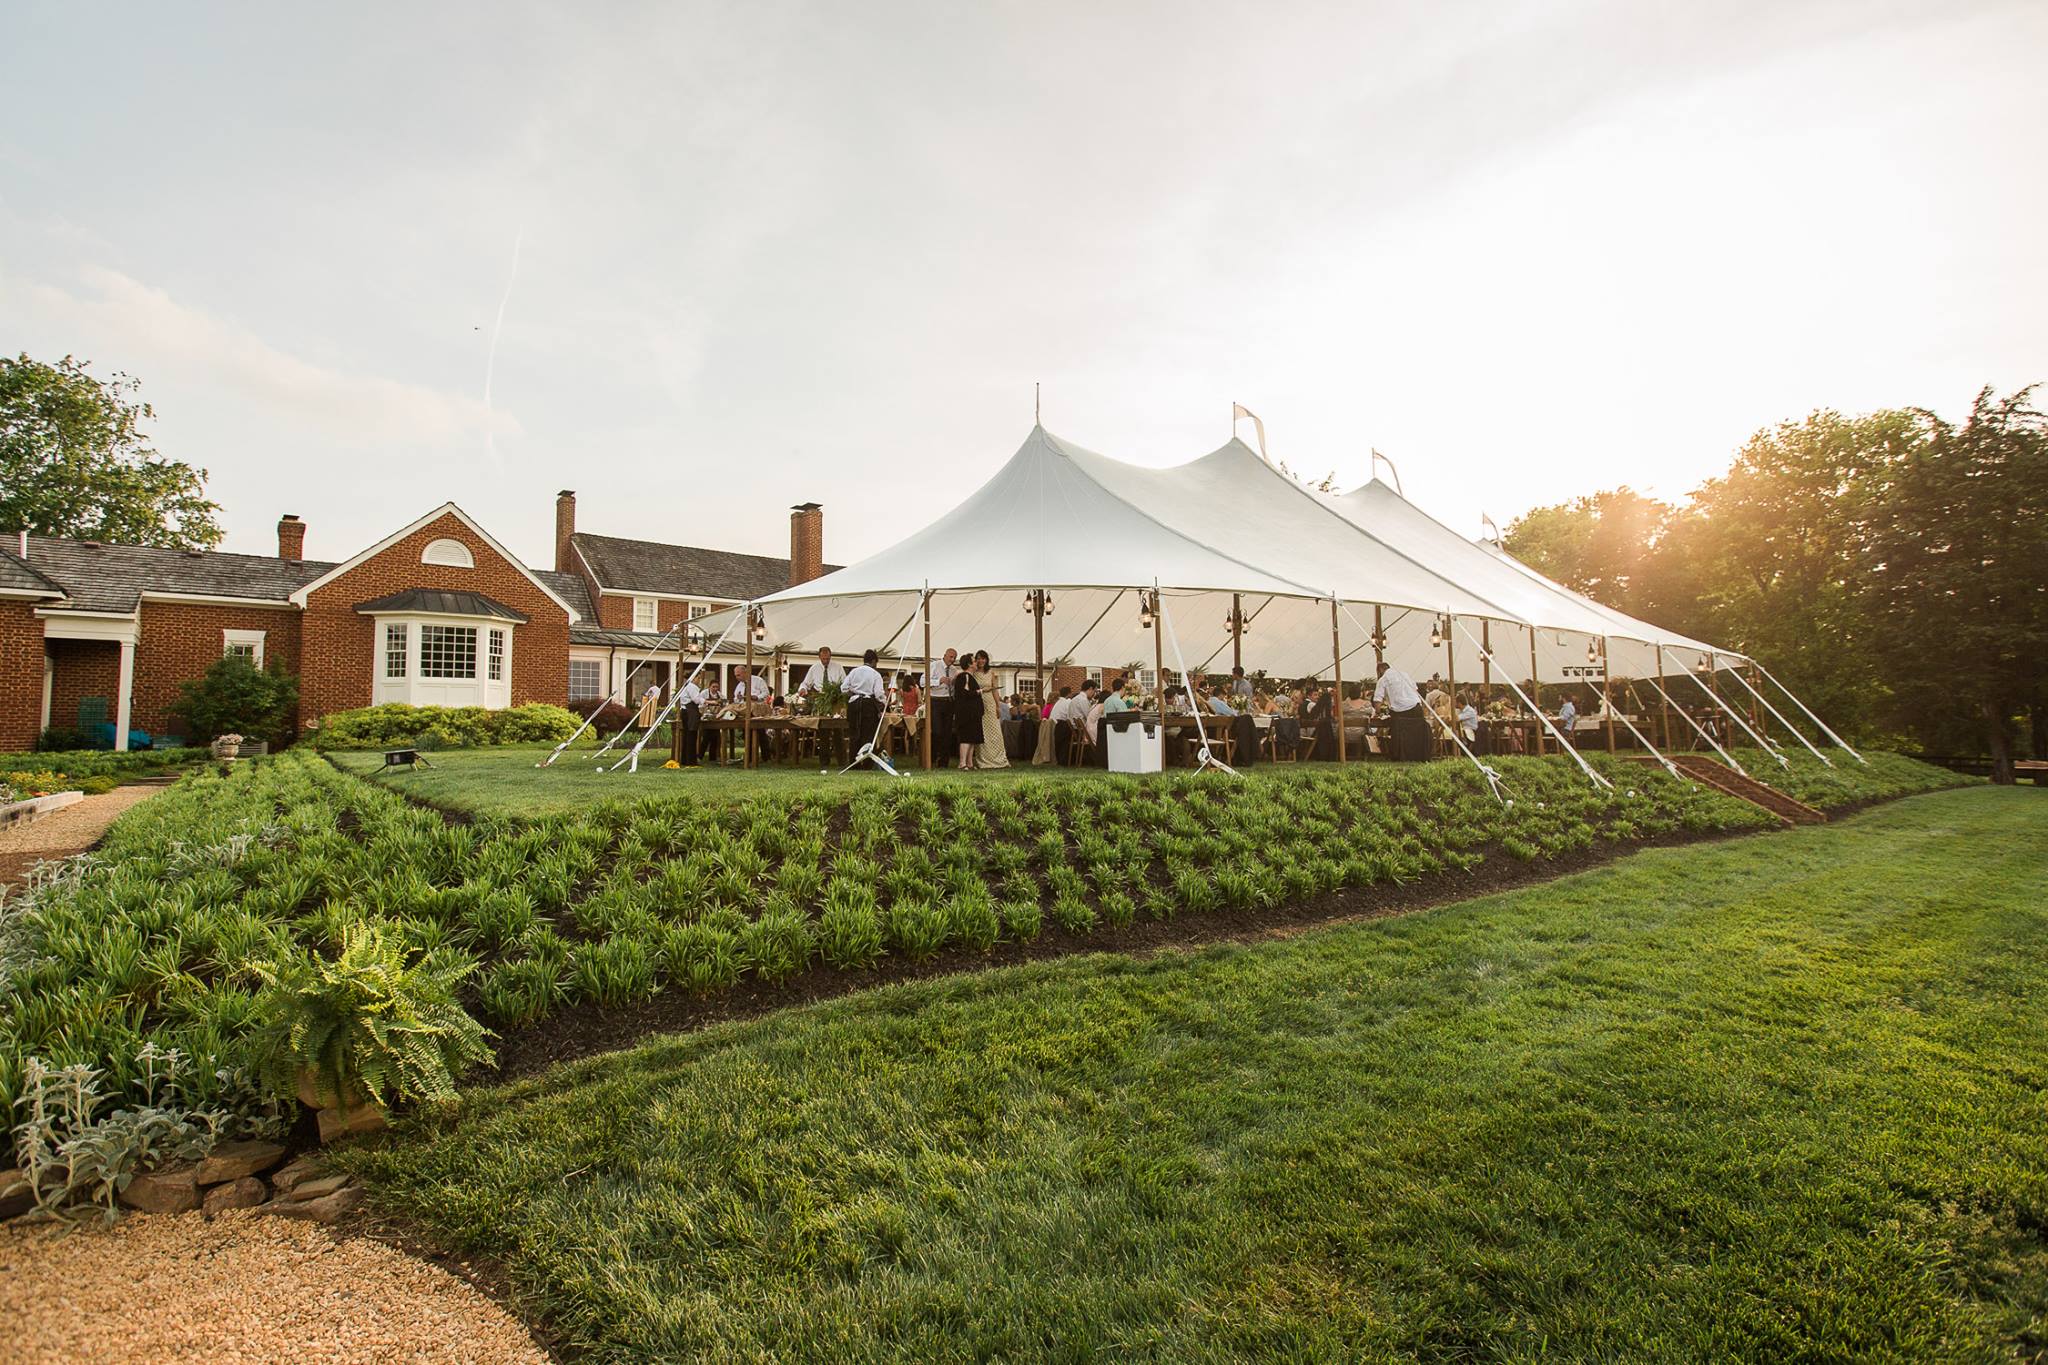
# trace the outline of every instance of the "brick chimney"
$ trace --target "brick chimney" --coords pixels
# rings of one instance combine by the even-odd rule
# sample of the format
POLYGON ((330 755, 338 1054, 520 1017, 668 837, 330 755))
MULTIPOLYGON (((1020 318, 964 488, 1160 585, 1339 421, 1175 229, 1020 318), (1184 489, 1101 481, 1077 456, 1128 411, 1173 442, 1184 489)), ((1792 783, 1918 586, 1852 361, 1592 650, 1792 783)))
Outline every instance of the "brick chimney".
POLYGON ((571 568, 571 538, 575 531, 575 494, 573 490, 561 490, 557 496, 555 515, 555 556, 554 569, 558 572, 568 572, 571 568))
POLYGON ((303 560, 303 549, 306 526, 296 514, 284 514, 277 524, 278 558, 290 562, 299 562, 303 560))
POLYGON ((793 506, 790 526, 789 585, 794 586, 823 576, 822 520, 822 506, 813 501, 793 506))

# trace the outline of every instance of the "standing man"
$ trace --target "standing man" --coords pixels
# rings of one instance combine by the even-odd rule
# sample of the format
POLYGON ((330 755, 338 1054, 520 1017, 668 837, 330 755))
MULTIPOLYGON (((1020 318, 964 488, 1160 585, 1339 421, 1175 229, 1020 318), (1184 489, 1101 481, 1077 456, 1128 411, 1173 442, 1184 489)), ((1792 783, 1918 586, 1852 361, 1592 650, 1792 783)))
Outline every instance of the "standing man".
POLYGON ((926 709, 931 730, 934 766, 945 766, 946 758, 955 748, 953 741, 954 729, 951 716, 952 680, 957 664, 957 649, 947 648, 940 663, 927 660, 926 689, 930 704, 926 709))
POLYGON ((1577 707, 1568 691, 1564 697, 1558 714, 1557 729, 1576 747, 1576 728, 1578 717, 1577 707))
POLYGON ((1426 717, 1422 714, 1423 700, 1412 678, 1401 670, 1383 662, 1378 665, 1376 686, 1373 696, 1375 704, 1386 706, 1392 714, 1392 741, 1393 757, 1396 761, 1413 762, 1426 760, 1430 753, 1430 740, 1426 717))
MULTIPOLYGON (((878 657, 876 650, 870 649, 864 652, 861 663, 844 674, 842 684, 848 698, 848 744, 856 758, 864 745, 879 744, 881 722, 886 700, 886 687, 875 665, 878 657)), ((821 655, 829 657, 829 651, 821 651, 821 655)))
POLYGON ((1232 673, 1231 695, 1236 698, 1246 702, 1250 699, 1254 690, 1252 682, 1247 678, 1242 666, 1233 666, 1232 673))
POLYGON ((736 703, 747 702, 765 706, 771 699, 771 692, 767 680, 759 676, 752 676, 748 667, 743 664, 736 666, 731 696, 730 700, 736 703))
POLYGON ((801 695, 810 696, 828 683, 844 685, 846 675, 842 667, 833 661, 832 652, 829 647, 822 647, 817 651, 818 661, 809 671, 799 690, 801 695))
POLYGON ((702 752, 709 747, 711 733, 703 730, 701 724, 702 706, 708 699, 705 691, 692 676, 677 691, 678 710, 676 719, 678 762, 685 767, 697 766, 702 752))

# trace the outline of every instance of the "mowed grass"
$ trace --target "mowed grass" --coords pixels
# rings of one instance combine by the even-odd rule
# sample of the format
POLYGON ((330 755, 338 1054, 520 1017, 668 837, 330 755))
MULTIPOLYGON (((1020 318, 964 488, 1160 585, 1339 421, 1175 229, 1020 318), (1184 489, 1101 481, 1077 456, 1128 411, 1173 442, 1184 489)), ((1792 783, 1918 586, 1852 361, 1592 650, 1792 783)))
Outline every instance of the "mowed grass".
MULTIPOLYGON (((1103 770, 1024 766, 962 773, 953 769, 919 770, 913 757, 900 783, 869 767, 841 777, 836 763, 825 776, 809 765, 768 765, 751 770, 707 765, 666 771, 667 750, 644 752, 638 772, 600 770, 591 747, 571 749, 547 769, 537 767, 552 752, 551 748, 496 747, 429 753, 431 769, 383 769, 381 753, 342 751, 328 755, 346 770, 443 808, 519 816, 580 811, 603 799, 696 798, 723 803, 762 795, 831 792, 849 794, 890 784, 937 790, 963 785, 979 789, 1015 783, 1052 782, 1104 776, 1103 770)), ((623 755, 616 751, 603 761, 607 765, 623 755)))
POLYGON ((1182 1360, 1431 1358, 2012 1360, 2048 1350, 2048 1029, 2048 798, 1983 787, 1910 799, 1831 825, 1631 856, 1600 871, 1404 918, 1142 962, 1101 955, 899 987, 660 1042, 470 1098, 462 1114, 355 1157, 385 1208, 422 1220, 457 1248, 501 1257, 533 1310, 590 1359, 1182 1360))

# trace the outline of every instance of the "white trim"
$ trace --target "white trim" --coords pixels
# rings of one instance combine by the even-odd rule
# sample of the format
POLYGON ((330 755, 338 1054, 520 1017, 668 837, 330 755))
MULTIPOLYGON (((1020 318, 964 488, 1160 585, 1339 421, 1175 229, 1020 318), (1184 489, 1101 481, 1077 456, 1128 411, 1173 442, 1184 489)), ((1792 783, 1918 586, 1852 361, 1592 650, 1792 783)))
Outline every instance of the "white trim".
POLYGON ((237 645, 247 645, 253 648, 252 662, 259 670, 265 666, 265 630, 223 629, 222 652, 224 656, 237 645))
POLYGON ((658 596, 635 594, 631 598, 632 631, 642 633, 659 633, 660 603, 662 599, 658 596), (649 620, 644 626, 641 622, 642 603, 647 603, 649 620))
POLYGON ((738 601, 732 601, 701 593, 674 593, 616 588, 600 588, 599 597, 635 597, 711 605, 715 611, 738 605, 738 601))
POLYGON ((135 617, 110 613, 62 612, 51 609, 38 609, 37 614, 44 622, 44 638, 92 641, 107 641, 132 645, 139 639, 140 625, 135 617))
POLYGON ((297 606, 289 600, 245 598, 241 597, 154 591, 144 591, 139 594, 139 601, 167 604, 212 605, 277 610, 298 610, 297 606))
POLYGON ((53 700, 54 675, 55 667, 54 659, 45 651, 44 656, 40 731, 50 729, 53 700))
POLYGON ((135 642, 131 639, 120 642, 114 748, 115 752, 126 752, 129 748, 129 735, 132 724, 132 709, 135 654, 135 642))
POLYGON ((68 599, 68 593, 45 589, 32 589, 0 588, 0 597, 36 599, 50 599, 61 602, 68 599))
POLYGON ((290 597, 291 603, 302 608, 306 606, 310 593, 327 585, 444 516, 452 515, 481 539, 491 549, 528 579, 541 593, 564 610, 572 624, 582 619, 581 615, 534 574, 522 561, 487 532, 456 504, 450 500, 296 590, 290 597))

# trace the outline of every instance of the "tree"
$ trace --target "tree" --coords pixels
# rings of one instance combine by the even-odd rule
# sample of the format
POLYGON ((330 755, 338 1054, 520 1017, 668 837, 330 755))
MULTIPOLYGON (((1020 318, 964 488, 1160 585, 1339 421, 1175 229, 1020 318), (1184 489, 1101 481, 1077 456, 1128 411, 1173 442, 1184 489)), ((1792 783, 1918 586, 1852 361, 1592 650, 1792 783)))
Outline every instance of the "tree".
POLYGON ((224 534, 214 518, 220 507, 205 497, 206 471, 157 455, 140 425, 154 410, 135 399, 139 382, 119 373, 104 382, 90 373, 88 364, 68 356, 54 367, 23 354, 17 359, 0 358, 0 527, 38 534, 187 549, 206 549, 217 545, 224 534))
POLYGON ((1659 541, 1672 514, 1670 506, 1624 487, 1580 497, 1569 503, 1535 509, 1509 524, 1502 542, 1505 549, 1544 574, 1620 610, 1633 613, 1646 606, 1644 574, 1654 562, 1659 541))
POLYGON ((1979 392, 1968 419, 1959 427, 1926 410, 1911 413, 1920 437, 1870 472, 1859 519, 1861 590, 1882 658, 1892 662, 1892 689, 1908 720, 1970 715, 1981 726, 1997 782, 2011 782, 2015 718, 2030 711, 2038 728, 2045 699, 2041 660, 2048 657, 2048 419, 2029 406, 2031 387, 2000 399, 1989 386, 1979 392))
POLYGON ((181 697, 167 709, 185 722, 188 742, 204 743, 224 734, 235 734, 272 741, 282 738, 289 725, 298 700, 298 682, 274 660, 267 670, 258 668, 243 654, 225 654, 212 663, 202 678, 180 684, 181 697))

